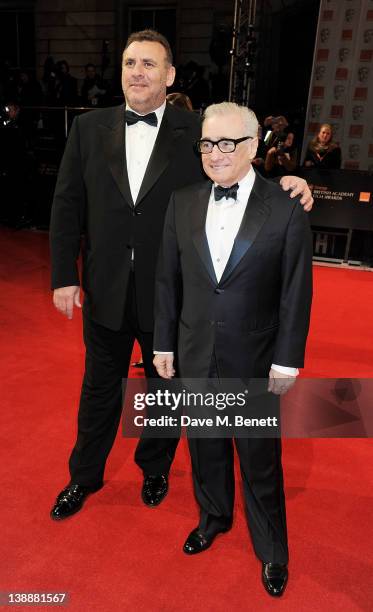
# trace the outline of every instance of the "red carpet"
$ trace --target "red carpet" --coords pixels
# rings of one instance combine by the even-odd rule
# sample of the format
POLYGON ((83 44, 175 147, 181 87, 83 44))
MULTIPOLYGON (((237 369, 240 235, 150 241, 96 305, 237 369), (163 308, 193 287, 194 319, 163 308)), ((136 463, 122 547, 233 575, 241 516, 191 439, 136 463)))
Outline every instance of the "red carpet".
MULTIPOLYGON (((76 413, 83 362, 80 312, 70 323, 55 312, 50 302, 47 237, 42 233, 0 231, 0 263, 1 402, 1 558, 0 591, 69 592, 68 611, 197 611, 263 611, 275 609, 286 611, 371 611, 373 607, 373 478, 371 440, 284 440, 284 459, 291 561, 289 585, 283 599, 276 601, 268 597, 260 583, 260 565, 254 557, 244 521, 240 491, 237 496, 234 530, 218 539, 209 551, 192 559, 181 552, 183 540, 197 522, 197 509, 192 495, 189 461, 185 442, 180 445, 172 472, 169 496, 157 510, 144 507, 139 496, 141 476, 133 461, 134 441, 118 437, 107 467, 105 487, 88 501, 82 513, 60 524, 50 521, 49 510, 57 492, 67 480, 67 457, 75 435, 76 413)), ((373 329, 372 325, 373 281, 372 273, 316 267, 314 309, 305 376, 373 376, 373 329)))

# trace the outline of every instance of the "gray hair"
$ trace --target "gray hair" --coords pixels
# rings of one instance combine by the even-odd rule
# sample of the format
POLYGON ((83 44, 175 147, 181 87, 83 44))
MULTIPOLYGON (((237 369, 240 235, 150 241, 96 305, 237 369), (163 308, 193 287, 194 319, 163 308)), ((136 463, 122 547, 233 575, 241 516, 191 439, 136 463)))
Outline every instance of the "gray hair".
POLYGON ((225 116, 235 114, 240 116, 247 132, 245 135, 251 136, 255 138, 258 134, 258 126, 259 126, 257 118, 254 112, 250 109, 232 102, 223 102, 218 104, 213 104, 207 107, 204 113, 202 121, 210 118, 214 116, 225 116))

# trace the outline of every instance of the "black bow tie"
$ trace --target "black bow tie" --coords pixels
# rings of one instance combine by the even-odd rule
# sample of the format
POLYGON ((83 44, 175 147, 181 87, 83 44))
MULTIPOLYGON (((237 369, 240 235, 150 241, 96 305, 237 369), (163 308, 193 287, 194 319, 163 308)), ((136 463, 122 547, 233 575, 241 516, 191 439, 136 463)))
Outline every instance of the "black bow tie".
POLYGON ((215 201, 218 201, 224 197, 227 199, 230 198, 237 199, 237 194, 239 186, 238 182, 230 187, 223 187, 219 185, 215 186, 214 189, 214 195, 215 201))
POLYGON ((155 112, 152 112, 146 115, 138 115, 138 114, 128 110, 126 110, 125 113, 125 118, 126 122, 128 125, 132 125, 138 122, 139 121, 143 121, 152 126, 157 126, 158 122, 157 117, 155 112))

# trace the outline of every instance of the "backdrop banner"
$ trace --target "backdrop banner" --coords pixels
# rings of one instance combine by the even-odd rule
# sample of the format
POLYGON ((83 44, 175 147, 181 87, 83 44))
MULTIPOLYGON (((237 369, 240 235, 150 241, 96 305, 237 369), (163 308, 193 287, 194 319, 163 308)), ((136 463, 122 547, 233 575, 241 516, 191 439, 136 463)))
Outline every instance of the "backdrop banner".
POLYGON ((373 231, 373 176, 366 172, 339 170, 326 170, 301 168, 301 174, 307 181, 312 191, 315 203, 310 214, 310 218, 312 226, 323 226, 333 228, 373 231))
POLYGON ((312 74, 311 78, 302 155, 303 161, 308 143, 316 135, 321 124, 328 123, 332 124, 335 140, 341 144, 343 164, 342 168, 373 171, 373 0, 321 0, 312 74))

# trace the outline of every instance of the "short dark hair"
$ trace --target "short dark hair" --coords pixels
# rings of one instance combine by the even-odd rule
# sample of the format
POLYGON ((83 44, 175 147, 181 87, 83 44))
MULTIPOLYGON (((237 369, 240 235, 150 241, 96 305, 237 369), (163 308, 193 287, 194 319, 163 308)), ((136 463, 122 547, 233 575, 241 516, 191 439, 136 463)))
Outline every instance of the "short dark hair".
POLYGON ((163 35, 156 31, 151 29, 147 29, 130 34, 125 45, 124 51, 134 42, 156 42, 162 45, 165 50, 166 54, 166 58, 167 62, 171 65, 173 64, 173 56, 172 51, 170 45, 168 41, 163 35))
POLYGON ((190 111, 193 111, 193 108, 192 103, 190 99, 186 94, 177 92, 173 92, 175 93, 169 93, 166 97, 167 101, 171 104, 179 108, 190 111))
POLYGON ((55 65, 57 70, 59 70, 61 69, 64 64, 69 72, 69 67, 70 69, 68 62, 65 60, 59 60, 61 61, 57 61, 55 65))

